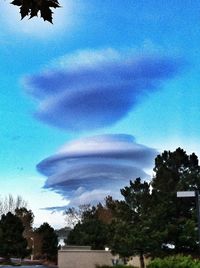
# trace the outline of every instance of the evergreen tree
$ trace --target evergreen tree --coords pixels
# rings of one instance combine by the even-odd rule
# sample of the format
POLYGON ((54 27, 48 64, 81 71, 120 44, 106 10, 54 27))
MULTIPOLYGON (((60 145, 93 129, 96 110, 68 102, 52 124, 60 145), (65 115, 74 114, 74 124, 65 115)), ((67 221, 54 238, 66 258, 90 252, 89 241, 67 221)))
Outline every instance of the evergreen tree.
POLYGON ((155 174, 151 183, 143 182, 138 178, 127 187, 121 190, 124 200, 120 201, 113 201, 107 204, 113 209, 114 220, 111 225, 111 247, 114 252, 118 253, 122 256, 128 256, 139 253, 142 268, 144 264, 143 254, 157 255, 173 253, 186 253, 195 254, 198 248, 197 231, 197 222, 195 202, 195 198, 190 198, 178 199, 176 195, 177 191, 186 191, 190 190, 195 191, 200 189, 200 169, 197 156, 195 154, 187 155, 184 150, 178 148, 175 152, 166 151, 156 157, 154 170, 155 174))
POLYGON ((87 207, 87 209, 82 213, 82 217, 80 221, 76 224, 74 228, 69 234, 67 240, 67 244, 76 245, 91 246, 92 249, 104 249, 105 247, 108 243, 108 227, 106 223, 101 219, 102 215, 103 206, 100 204, 95 207, 87 207))
POLYGON ((58 238, 56 233, 54 229, 47 223, 43 223, 36 231, 36 233, 40 235, 41 239, 41 250, 43 255, 45 259, 49 260, 56 261, 58 248, 58 238))
POLYGON ((167 252, 182 253, 187 252, 192 253, 196 252, 198 247, 197 238, 197 216, 195 198, 182 198, 184 199, 177 198, 177 191, 186 191, 190 190, 195 191, 200 189, 200 169, 197 156, 195 154, 187 155, 185 151, 180 148, 173 152, 165 151, 155 159, 155 175, 152 181, 152 197, 153 201, 152 214, 152 225, 151 229, 157 232, 162 238, 162 242, 161 246, 163 251, 167 252))
POLYGON ((6 215, 2 215, 0 222, 0 256, 6 258, 4 259, 10 260, 11 257, 23 258, 30 254, 30 252, 27 248, 27 242, 23 235, 24 228, 22 223, 20 219, 15 215, 10 212, 9 211, 6 215))
POLYGON ((34 247, 33 242, 34 237, 34 233, 32 225, 33 225, 34 215, 32 211, 27 209, 28 208, 23 207, 21 208, 17 208, 15 211, 15 215, 21 220, 24 227, 23 235, 26 239, 28 243, 28 246, 31 250, 34 247))
POLYGON ((108 202, 107 206, 113 209, 113 220, 110 226, 110 246, 114 253, 118 253, 122 257, 127 257, 139 254, 140 258, 140 263, 142 268, 144 267, 144 254, 151 252, 157 248, 157 240, 152 235, 150 231, 151 220, 150 217, 152 207, 151 204, 150 183, 145 182, 141 182, 141 178, 137 178, 134 182, 130 181, 130 185, 121 190, 124 200, 120 201, 116 201, 108 202))
POLYGON ((107 225, 103 223, 97 219, 90 219, 89 221, 85 221, 81 223, 79 222, 69 234, 67 240, 67 244, 76 245, 91 246, 92 249, 104 249, 107 243, 107 225))

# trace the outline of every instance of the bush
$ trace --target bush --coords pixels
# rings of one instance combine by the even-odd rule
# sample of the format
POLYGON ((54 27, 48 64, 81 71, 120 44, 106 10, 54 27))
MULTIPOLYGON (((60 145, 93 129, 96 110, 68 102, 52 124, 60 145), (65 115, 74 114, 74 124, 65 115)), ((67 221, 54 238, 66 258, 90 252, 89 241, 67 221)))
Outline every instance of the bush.
POLYGON ((190 256, 176 255, 178 256, 173 256, 162 258, 164 259, 156 258, 150 262, 147 266, 147 268, 200 268, 200 261, 194 259, 190 256))

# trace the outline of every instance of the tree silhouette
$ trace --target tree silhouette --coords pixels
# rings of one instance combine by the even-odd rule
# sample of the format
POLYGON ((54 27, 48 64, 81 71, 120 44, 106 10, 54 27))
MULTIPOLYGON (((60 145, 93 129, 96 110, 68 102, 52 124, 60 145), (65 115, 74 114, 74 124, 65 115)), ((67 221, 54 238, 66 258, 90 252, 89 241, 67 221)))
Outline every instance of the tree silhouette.
POLYGON ((16 209, 25 208, 27 207, 27 202, 20 196, 18 195, 16 198, 12 196, 14 195, 8 194, 10 195, 3 197, 5 198, 0 197, 0 219, 3 214, 8 214, 6 213, 11 212, 13 214, 15 214, 16 209))
POLYGON ((9 211, 6 215, 2 215, 2 217, 0 221, 0 256, 5 258, 9 262, 11 257, 23 258, 29 255, 31 251, 27 249, 27 242, 25 238, 23 236, 24 227, 20 219, 15 215, 10 212, 9 211))
POLYGON ((41 237, 41 252, 44 258, 48 260, 54 261, 57 259, 58 243, 58 239, 57 235, 55 231, 49 224, 45 222, 40 227, 36 229, 36 233, 41 237))

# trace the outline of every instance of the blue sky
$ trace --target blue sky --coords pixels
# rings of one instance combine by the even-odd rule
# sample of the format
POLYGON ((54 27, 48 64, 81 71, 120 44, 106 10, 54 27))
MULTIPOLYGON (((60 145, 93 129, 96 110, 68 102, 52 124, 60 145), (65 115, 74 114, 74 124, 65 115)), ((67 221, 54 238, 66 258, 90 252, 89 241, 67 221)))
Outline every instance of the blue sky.
POLYGON ((0 42, 0 95, 0 139, 1 143, 0 158, 1 167, 0 178, 1 197, 9 193, 22 195, 35 214, 35 225, 47 221, 57 228, 65 223, 61 211, 51 214, 51 210, 41 210, 41 208, 56 208, 60 210, 68 204, 75 205, 88 202, 95 203, 109 194, 119 198, 119 189, 127 184, 129 180, 139 176, 147 178, 152 175, 153 160, 156 154, 166 149, 173 150, 180 146, 189 153, 195 152, 200 156, 199 138, 200 134, 200 104, 199 76, 200 64, 200 1, 164 1, 96 0, 92 1, 82 0, 63 0, 61 9, 55 10, 53 25, 38 19, 20 20, 18 9, 5 0, 1 3, 3 11, 0 20, 1 25, 0 42))

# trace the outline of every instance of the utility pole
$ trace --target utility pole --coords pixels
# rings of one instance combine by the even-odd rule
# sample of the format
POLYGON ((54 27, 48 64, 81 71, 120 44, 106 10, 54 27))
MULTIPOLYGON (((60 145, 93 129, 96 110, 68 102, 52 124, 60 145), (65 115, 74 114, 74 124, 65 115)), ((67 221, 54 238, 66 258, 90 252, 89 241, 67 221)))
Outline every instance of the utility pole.
POLYGON ((199 191, 195 191, 196 203, 197 214, 198 224, 198 233, 199 247, 199 251, 200 249, 200 198, 199 191))

